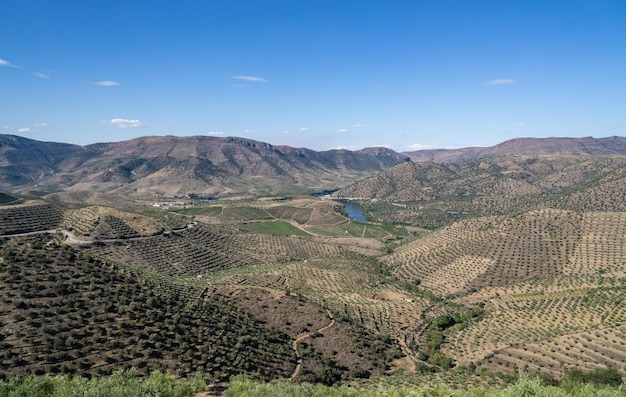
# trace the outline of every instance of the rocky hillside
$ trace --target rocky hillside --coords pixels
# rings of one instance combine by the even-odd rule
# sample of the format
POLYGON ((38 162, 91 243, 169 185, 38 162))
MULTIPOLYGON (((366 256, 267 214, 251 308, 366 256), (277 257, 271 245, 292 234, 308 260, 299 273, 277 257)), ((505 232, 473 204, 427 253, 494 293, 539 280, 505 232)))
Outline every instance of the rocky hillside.
POLYGON ((320 152, 283 146, 277 146, 242 138, 151 136, 113 143, 102 143, 84 146, 36 141, 16 136, 0 135, 0 190, 15 192, 52 192, 60 190, 83 190, 132 195, 160 194, 169 196, 193 193, 214 196, 235 193, 265 193, 306 192, 337 188, 406 160, 404 156, 390 150, 377 148, 358 151, 335 150, 320 152))
MULTIPOLYGON (((482 158, 496 158, 508 156, 585 155, 626 155, 626 138, 616 137, 598 139, 580 138, 514 139, 489 148, 469 148, 454 150, 429 150, 402 154, 386 148, 367 148, 357 151, 337 150, 321 151, 273 145, 244 138, 196 136, 187 137, 165 136, 147 136, 120 142, 94 144, 85 146, 37 141, 10 135, 0 135, 0 191, 19 193, 48 193, 60 191, 84 191, 110 193, 121 195, 149 195, 158 194, 168 196, 194 194, 218 197, 233 194, 271 194, 308 193, 341 188, 393 166, 410 161, 418 162, 455 163, 482 158)), ((402 182, 397 190, 405 190, 407 186, 402 182)))

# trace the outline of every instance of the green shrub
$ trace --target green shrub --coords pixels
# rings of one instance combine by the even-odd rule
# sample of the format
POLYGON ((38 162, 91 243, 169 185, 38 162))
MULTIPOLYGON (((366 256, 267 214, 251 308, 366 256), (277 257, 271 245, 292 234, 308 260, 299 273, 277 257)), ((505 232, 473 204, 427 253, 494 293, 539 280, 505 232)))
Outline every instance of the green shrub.
POLYGON ((189 379, 175 379, 173 375, 155 371, 147 377, 137 377, 137 370, 133 368, 127 371, 118 371, 107 377, 87 379, 80 377, 71 378, 66 376, 52 377, 48 376, 24 378, 25 379, 13 378, 6 382, 0 382, 0 397, 189 397, 203 390, 206 386, 201 374, 189 379))

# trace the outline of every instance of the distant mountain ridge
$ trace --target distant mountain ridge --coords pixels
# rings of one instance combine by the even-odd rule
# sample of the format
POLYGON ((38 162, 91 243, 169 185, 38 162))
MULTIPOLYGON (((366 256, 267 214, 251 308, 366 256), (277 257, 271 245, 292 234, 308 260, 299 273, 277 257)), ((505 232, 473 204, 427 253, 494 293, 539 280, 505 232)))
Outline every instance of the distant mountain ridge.
POLYGON ((626 155, 626 137, 613 136, 604 138, 585 137, 581 138, 515 138, 490 147, 470 147, 455 149, 442 149, 422 150, 404 153, 413 161, 418 162, 456 163, 481 158, 487 158, 504 157, 516 155, 609 155, 626 155))
POLYGON ((306 193, 340 188, 409 160, 416 162, 456 163, 479 158, 503 157, 517 155, 626 155, 626 137, 599 138, 518 138, 490 147, 473 147, 451 150, 425 150, 401 153, 382 147, 366 148, 358 151, 338 150, 319 151, 271 144, 238 137, 178 136, 147 136, 119 142, 100 143, 83 146, 61 143, 43 142, 13 135, 0 135, 0 191, 17 193, 46 193, 65 190, 102 192, 129 195, 150 195, 157 194, 169 196, 193 193, 217 197, 232 194, 269 194, 306 193))
POLYGON ((147 136, 120 142, 94 144, 85 146, 37 141, 12 135, 0 135, 0 190, 12 192, 49 192, 61 190, 83 190, 132 195, 160 194, 169 196, 193 193, 215 196, 239 193, 266 194, 308 192, 340 187, 404 161, 406 157, 391 150, 375 148, 358 151, 334 150, 319 152, 307 149, 273 145, 248 139, 231 137, 226 138, 199 136, 184 137, 168 136, 147 136))

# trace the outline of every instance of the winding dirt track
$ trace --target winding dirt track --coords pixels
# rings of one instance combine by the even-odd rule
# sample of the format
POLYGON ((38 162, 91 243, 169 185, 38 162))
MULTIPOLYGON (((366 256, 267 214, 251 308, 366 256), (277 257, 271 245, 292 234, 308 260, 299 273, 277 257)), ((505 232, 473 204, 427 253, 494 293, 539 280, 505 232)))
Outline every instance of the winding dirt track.
POLYGON ((335 325, 335 321, 334 317, 328 309, 326 311, 331 321, 329 324, 315 331, 303 334, 295 339, 292 344, 292 347, 295 352, 298 359, 298 363, 294 371, 290 377, 290 380, 293 381, 299 374, 302 368, 302 364, 303 360, 298 350, 298 343, 303 340, 309 337, 316 332, 321 333, 335 325))

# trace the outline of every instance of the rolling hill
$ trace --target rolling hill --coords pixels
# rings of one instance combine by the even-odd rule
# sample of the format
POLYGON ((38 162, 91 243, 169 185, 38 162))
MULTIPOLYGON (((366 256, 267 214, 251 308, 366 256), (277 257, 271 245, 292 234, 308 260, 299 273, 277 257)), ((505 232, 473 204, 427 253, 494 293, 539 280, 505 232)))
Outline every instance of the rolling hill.
POLYGON ((335 198, 348 198, 361 200, 374 218, 388 222, 400 222, 427 227, 440 227, 456 220, 477 216, 506 214, 540 208, 555 208, 582 211, 626 211, 626 156, 562 155, 544 155, 540 156, 514 156, 472 160, 460 163, 403 163, 341 189, 333 194, 335 198))
POLYGON ((427 162, 450 163, 462 162, 480 158, 486 158, 503 157, 520 155, 525 156, 548 155, 626 155, 626 138, 614 136, 613 137, 599 138, 588 137, 582 138, 515 138, 491 147, 473 147, 454 149, 423 150, 406 153, 413 162, 427 162))
POLYGON ((304 193, 335 190, 391 167, 411 160, 415 162, 456 163, 475 159, 525 155, 532 156, 555 155, 620 155, 626 153, 626 139, 620 137, 600 138, 527 138, 511 140, 492 147, 482 148, 473 147, 455 150, 430 150, 402 153, 380 147, 351 151, 344 150, 314 151, 308 149, 274 145, 243 138, 195 136, 186 137, 166 136, 147 136, 120 142, 90 144, 86 146, 38 141, 11 135, 0 135, 0 190, 7 192, 41 194, 69 190, 140 196, 159 195, 170 196, 192 194, 215 197, 237 194, 253 194, 262 195, 304 193))
POLYGON ((333 150, 323 152, 272 145, 243 138, 191 137, 143 137, 121 142, 96 144, 84 146, 36 141, 16 136, 0 135, 0 190, 8 192, 31 192, 48 193, 65 190, 102 192, 127 195, 183 195, 192 193, 216 197, 233 193, 274 194, 308 192, 334 189, 404 161, 404 156, 384 148, 372 148, 359 151, 333 150))

